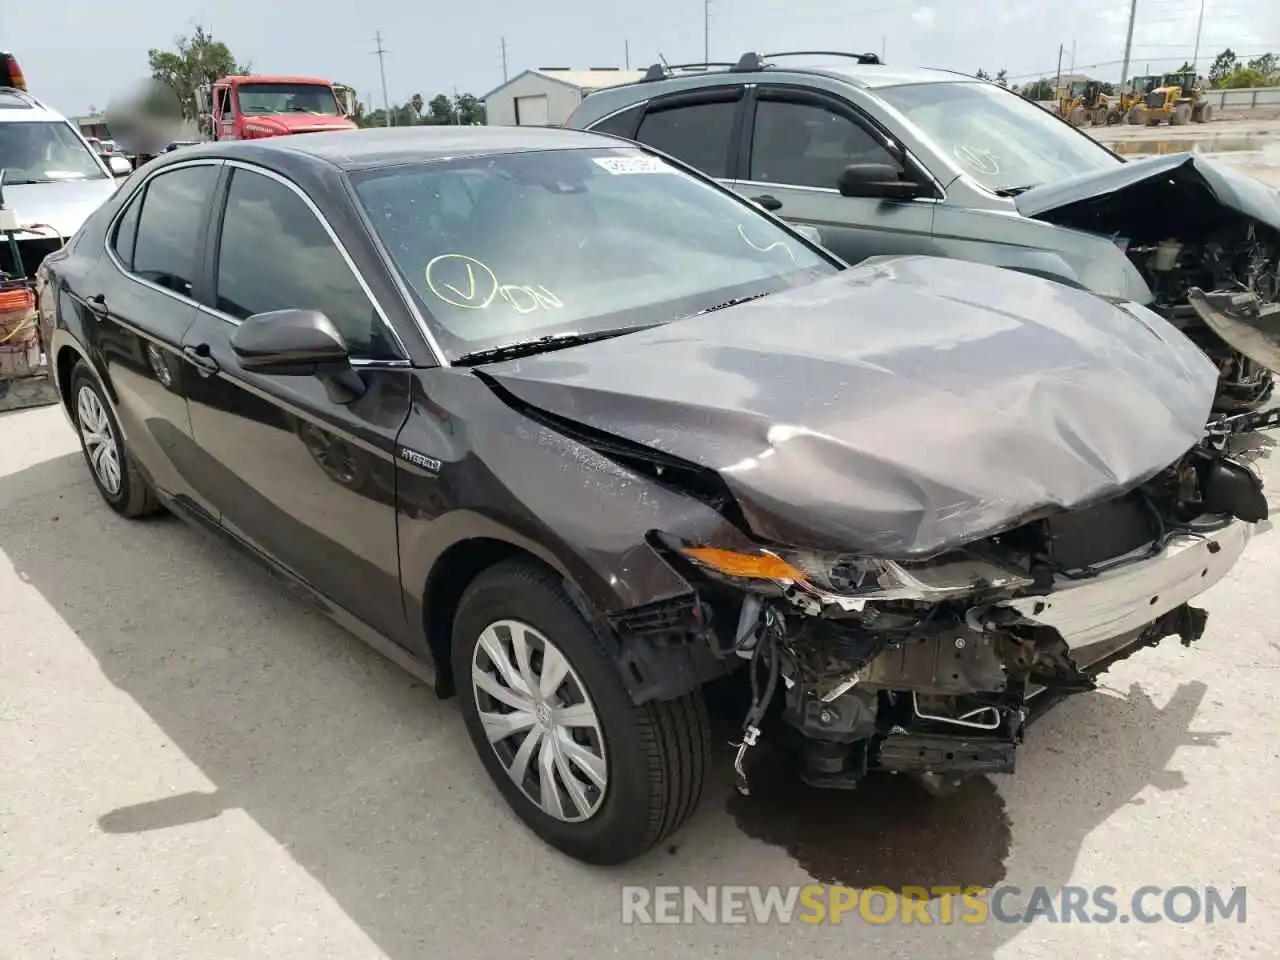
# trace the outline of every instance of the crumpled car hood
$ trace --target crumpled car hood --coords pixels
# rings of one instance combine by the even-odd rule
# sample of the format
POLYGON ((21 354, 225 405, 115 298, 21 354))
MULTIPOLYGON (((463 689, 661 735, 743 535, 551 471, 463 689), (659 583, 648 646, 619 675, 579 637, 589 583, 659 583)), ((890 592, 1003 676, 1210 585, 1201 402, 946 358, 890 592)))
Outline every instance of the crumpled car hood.
POLYGON ((1091 200, 1114 197, 1119 192, 1146 184, 1162 177, 1203 185, 1223 206, 1280 230, 1280 192, 1256 179, 1226 164, 1191 153, 1181 153, 1132 161, 1110 168, 1039 186, 1018 195, 1014 202, 1019 213, 1030 218, 1072 217, 1072 207, 1091 200))
POLYGON ((755 536, 777 543, 900 559, 926 556, 1014 526, 1044 508, 1068 507, 1121 493, 1171 464, 1203 437, 1215 390, 1217 370, 1193 344, 1164 320, 1136 304, 1124 307, 1058 283, 978 264, 927 257, 880 257, 819 282, 727 309, 603 341, 485 367, 484 374, 529 406, 715 470, 730 488, 755 536))

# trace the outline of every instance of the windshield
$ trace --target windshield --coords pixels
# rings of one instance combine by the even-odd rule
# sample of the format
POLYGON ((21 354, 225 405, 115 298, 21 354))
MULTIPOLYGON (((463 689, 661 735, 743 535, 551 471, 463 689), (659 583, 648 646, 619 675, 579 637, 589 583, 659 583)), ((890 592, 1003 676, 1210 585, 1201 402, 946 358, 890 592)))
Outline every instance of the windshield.
POLYGON ((653 325, 837 272, 840 268, 734 197, 634 148, 547 151, 412 164, 353 174, 354 189, 400 273, 435 322, 437 337, 452 358, 555 334, 597 332, 653 325))
POLYGON ((291 112, 300 112, 324 115, 338 115, 340 111, 335 95, 330 87, 319 84, 285 83, 247 83, 237 87, 241 113, 246 115, 279 114, 291 112))
POLYGON ((67 122, 55 121, 0 122, 0 169, 5 170, 4 185, 12 185, 74 180, 103 179, 107 177, 92 151, 67 122))
POLYGON ((1079 133, 1035 103, 990 83, 945 82, 880 88, 875 93, 900 112, 934 142, 938 151, 952 158, 970 177, 989 190, 996 191, 1031 187, 1114 166, 1124 162, 1087 136, 1079 133))

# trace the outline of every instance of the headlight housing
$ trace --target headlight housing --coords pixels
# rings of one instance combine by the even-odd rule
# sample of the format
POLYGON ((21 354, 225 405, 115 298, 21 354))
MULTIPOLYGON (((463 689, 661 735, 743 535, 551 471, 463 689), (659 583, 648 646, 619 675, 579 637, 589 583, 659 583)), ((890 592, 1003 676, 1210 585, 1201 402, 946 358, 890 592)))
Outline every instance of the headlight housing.
POLYGON ((740 582, 749 590, 752 584, 788 588, 793 586, 823 602, 838 604, 846 609, 858 610, 871 600, 915 600, 933 602, 969 596, 987 590, 1011 590, 1033 584, 1033 579, 1024 573, 963 552, 952 552, 929 560, 905 562, 784 548, 776 550, 757 548, 751 551, 682 544, 675 550, 701 570, 740 582))

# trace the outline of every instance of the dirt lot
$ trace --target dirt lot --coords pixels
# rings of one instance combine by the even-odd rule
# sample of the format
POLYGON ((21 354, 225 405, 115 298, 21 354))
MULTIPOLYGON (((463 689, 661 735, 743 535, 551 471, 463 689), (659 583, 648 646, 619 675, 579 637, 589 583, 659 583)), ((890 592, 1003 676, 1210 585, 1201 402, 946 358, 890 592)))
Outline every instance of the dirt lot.
POLYGON ((1175 153, 1189 151, 1207 154, 1227 162, 1276 187, 1280 187, 1280 117, 1250 116, 1231 116, 1202 125, 1145 127, 1125 124, 1084 130, 1126 156, 1175 153))

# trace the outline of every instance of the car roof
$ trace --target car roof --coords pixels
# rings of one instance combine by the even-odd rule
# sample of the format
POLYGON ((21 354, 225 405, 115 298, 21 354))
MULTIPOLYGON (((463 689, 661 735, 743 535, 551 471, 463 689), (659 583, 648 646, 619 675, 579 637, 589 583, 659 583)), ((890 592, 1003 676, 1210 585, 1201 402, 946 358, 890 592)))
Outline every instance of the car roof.
POLYGON ((388 166, 419 161, 563 149, 613 147, 625 145, 613 137, 556 127, 414 125, 410 126, 299 134, 251 140, 201 144, 181 150, 183 160, 201 157, 234 157, 290 165, 290 159, 309 158, 320 160, 344 170, 354 170, 388 166))
POLYGON ((65 121, 65 117, 25 91, 8 87, 0 87, 0 123, 9 122, 20 122, 45 121, 54 122, 65 121))
POLYGON ((863 88, 871 89, 922 83, 980 82, 974 77, 951 71, 931 68, 897 68, 880 65, 824 64, 811 67, 787 67, 786 72, 817 73, 845 81, 863 88))

